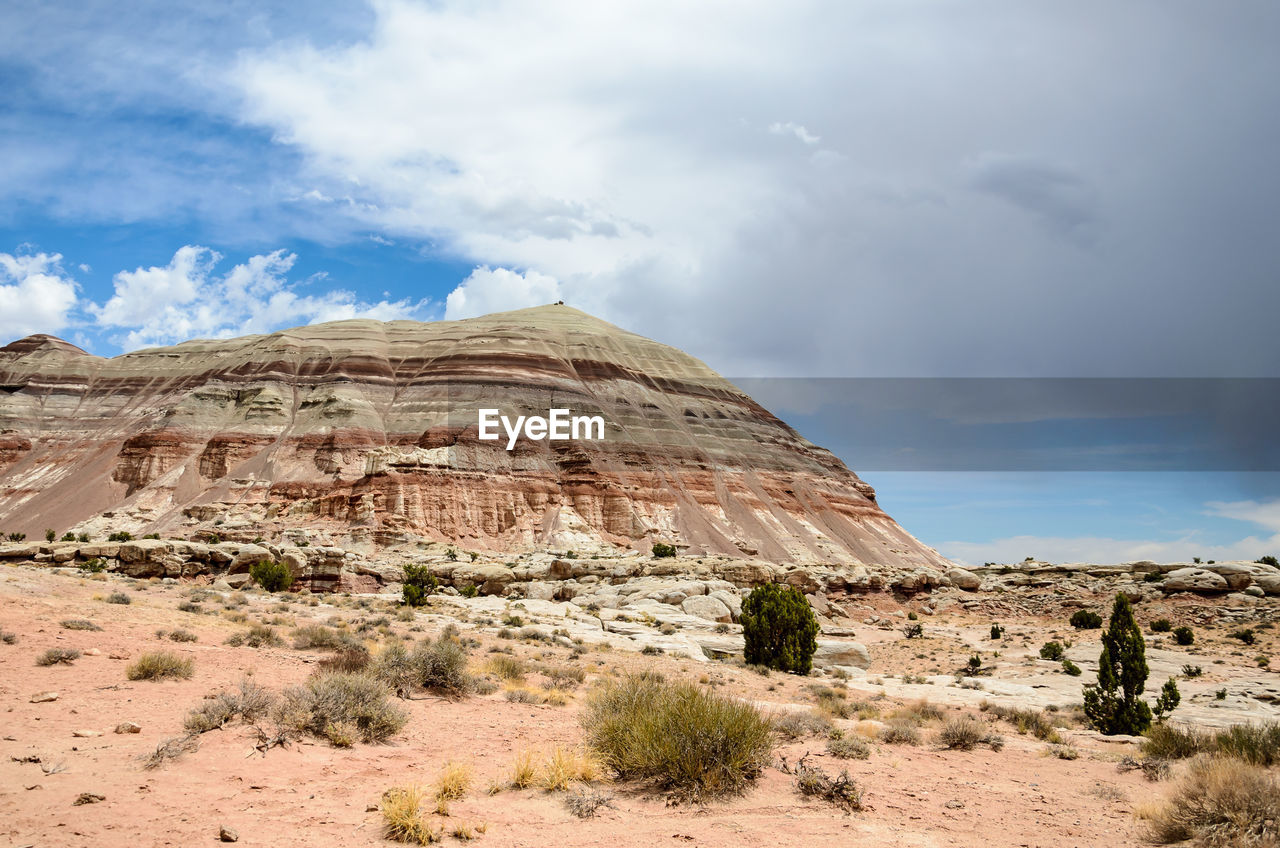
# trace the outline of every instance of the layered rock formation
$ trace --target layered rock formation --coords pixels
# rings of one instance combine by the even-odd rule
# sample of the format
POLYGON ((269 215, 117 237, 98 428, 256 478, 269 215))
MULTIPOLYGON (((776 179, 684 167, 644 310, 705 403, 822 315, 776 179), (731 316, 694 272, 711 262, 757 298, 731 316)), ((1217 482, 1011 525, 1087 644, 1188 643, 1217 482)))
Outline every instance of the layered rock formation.
POLYGON ((34 536, 49 528, 101 535, 114 529, 198 539, 211 532, 226 538, 279 540, 290 531, 355 548, 425 539, 490 551, 570 549, 618 554, 668 541, 689 555, 720 554, 778 562, 838 564, 941 576, 951 564, 907 533, 877 506, 874 491, 827 451, 813 445, 702 363, 680 352, 558 304, 448 323, 344 321, 231 340, 195 341, 103 359, 49 336, 33 336, 0 348, 0 528, 34 536), (480 408, 496 408, 511 418, 567 407, 575 415, 601 415, 606 423, 604 440, 521 441, 509 452, 505 442, 478 439, 480 408))

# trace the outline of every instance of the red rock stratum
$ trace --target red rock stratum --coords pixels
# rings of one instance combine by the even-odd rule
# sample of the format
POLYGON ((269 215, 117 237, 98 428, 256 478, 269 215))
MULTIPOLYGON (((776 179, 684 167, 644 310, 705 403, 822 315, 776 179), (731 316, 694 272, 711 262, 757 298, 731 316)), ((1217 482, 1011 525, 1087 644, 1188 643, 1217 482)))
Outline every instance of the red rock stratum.
POLYGON ((556 546, 588 551, 612 546, 645 550, 656 541, 675 543, 685 552, 747 556, 782 562, 860 563, 870 566, 947 568, 948 562, 914 538, 880 509, 870 486, 697 359, 568 307, 559 304, 446 323, 342 321, 235 339, 194 341, 103 359, 50 336, 30 336, 0 349, 0 529, 36 534, 89 528, 189 536, 218 528, 252 528, 261 535, 313 529, 372 540, 419 536, 493 551, 556 546), (521 441, 509 452, 505 442, 478 439, 479 408, 496 408, 512 418, 565 407, 577 415, 601 415, 608 425, 601 441, 521 441))

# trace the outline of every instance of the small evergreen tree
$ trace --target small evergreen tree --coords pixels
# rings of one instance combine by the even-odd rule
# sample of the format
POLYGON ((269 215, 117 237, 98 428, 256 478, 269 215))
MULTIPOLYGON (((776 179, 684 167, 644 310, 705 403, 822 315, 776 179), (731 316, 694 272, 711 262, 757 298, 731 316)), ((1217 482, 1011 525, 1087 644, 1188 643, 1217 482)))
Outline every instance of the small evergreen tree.
POLYGON ((411 607, 423 606, 430 595, 438 589, 438 581, 430 572, 429 568, 425 565, 405 564, 403 568, 403 578, 402 597, 405 604, 411 607))
POLYGON ((1155 703, 1154 713, 1157 721, 1161 722, 1179 705, 1181 697, 1174 678, 1169 678, 1165 683, 1155 703))
POLYGON ((1141 698, 1149 671, 1145 656, 1145 644, 1128 600, 1123 594, 1118 594, 1114 603, 1108 628, 1102 637, 1102 650, 1099 660, 1098 683, 1084 686, 1084 711, 1095 728, 1105 735, 1140 735, 1151 726, 1152 710, 1141 698))
POLYGON ((652 555, 656 558, 664 558, 675 557, 677 552, 675 546, 659 542, 652 545, 652 555))
POLYGON ((743 602, 741 618, 745 645, 744 654, 746 662, 800 674, 808 674, 812 665, 812 657, 816 649, 817 620, 803 594, 793 587, 765 584, 754 589, 743 602))
POLYGON ((287 589, 295 582, 293 572, 287 564, 265 559, 250 567, 250 577, 267 592, 279 592, 287 589))

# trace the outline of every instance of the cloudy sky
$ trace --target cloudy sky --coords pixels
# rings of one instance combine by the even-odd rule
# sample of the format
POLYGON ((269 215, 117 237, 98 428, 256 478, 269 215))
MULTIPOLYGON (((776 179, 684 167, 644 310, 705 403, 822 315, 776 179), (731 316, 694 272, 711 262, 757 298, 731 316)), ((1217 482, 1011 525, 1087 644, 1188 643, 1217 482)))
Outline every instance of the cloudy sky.
MULTIPOLYGON (((1269 0, 1230 2, 801 2, 368 2, 278 3, 65 3, 9 1, 0 45, 0 340, 49 331, 103 355, 195 336, 233 335, 343 317, 463 317, 560 299, 695 354, 729 377, 1279 377, 1280 231, 1280 7, 1269 0)), ((1125 484, 1099 473, 1084 485, 1051 475, 867 474, 907 528, 956 557, 990 559, 1013 547, 1043 556, 1110 557, 1160 544, 1160 555, 1257 555, 1280 546, 1280 490, 1272 476, 1217 475, 1201 470, 1185 480, 1153 474, 1125 484), (1155 521, 1135 503, 1160 503, 1168 516, 1155 521)))

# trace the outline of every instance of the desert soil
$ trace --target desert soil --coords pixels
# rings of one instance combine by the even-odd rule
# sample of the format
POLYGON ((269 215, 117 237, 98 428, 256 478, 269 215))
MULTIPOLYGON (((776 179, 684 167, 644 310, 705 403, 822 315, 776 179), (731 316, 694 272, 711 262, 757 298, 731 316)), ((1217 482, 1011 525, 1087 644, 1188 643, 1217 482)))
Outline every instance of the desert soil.
MULTIPOLYGON (((975 708, 982 690, 897 683, 903 674, 928 674, 961 666, 984 637, 992 616, 958 611, 927 623, 926 639, 906 640, 895 626, 862 624, 855 635, 869 647, 874 662, 864 678, 764 676, 733 662, 705 662, 620 650, 578 652, 549 642, 498 638, 494 622, 439 603, 403 622, 389 599, 245 593, 243 605, 224 607, 228 592, 202 602, 205 613, 180 612, 191 584, 73 576, 26 566, 0 568, 0 629, 16 635, 14 644, 0 644, 0 838, 15 846, 180 846, 217 843, 221 827, 232 828, 243 845, 300 846, 391 845, 382 837, 379 799, 387 788, 416 782, 429 786, 446 761, 467 762, 476 776, 470 796, 451 805, 449 823, 484 827, 477 844, 490 846, 707 845, 1013 846, 1101 846, 1146 844, 1145 828, 1134 809, 1168 790, 1116 765, 1138 751, 1132 739, 1107 740, 1077 726, 1060 729, 1063 744, 1078 753, 1078 759, 1059 759, 1050 746, 975 708), (873 743, 869 760, 836 760, 816 735, 779 744, 776 763, 742 796, 703 804, 681 803, 638 785, 609 784, 614 801, 594 818, 579 819, 566 810, 564 795, 530 788, 486 794, 488 784, 505 779, 518 752, 582 744, 579 712, 595 680, 645 668, 706 684, 779 713, 815 708, 812 685, 829 685, 884 716, 926 694, 948 714, 971 713, 1005 737, 1003 750, 947 751, 935 743, 936 721, 924 728, 920 746, 873 743), (373 649, 386 632, 414 638, 432 636, 457 619, 478 672, 494 647, 536 663, 584 668, 587 679, 560 705, 509 702, 503 691, 453 701, 421 694, 403 703, 412 718, 389 744, 340 749, 310 738, 259 753, 252 730, 239 724, 203 734, 198 749, 151 771, 140 763, 162 740, 181 735, 184 716, 207 695, 232 686, 245 676, 274 689, 301 682, 317 668, 324 652, 228 646, 225 639, 256 620, 272 620, 286 638, 292 624, 341 620, 352 630, 385 615, 391 623, 365 627, 373 649), (851 813, 799 795, 781 766, 809 753, 809 761, 833 773, 845 768, 864 790, 865 809, 851 813), (129 682, 124 671, 132 659, 162 647, 195 659, 192 680, 129 682), (72 663, 38 667, 36 657, 54 647, 79 649, 83 655, 72 663), (155 634, 181 627, 199 640, 177 644, 155 634), (90 619, 101 632, 65 629, 64 619, 90 619), (105 602, 113 590, 129 594, 129 606, 105 602), (141 725, 139 734, 112 732, 123 721, 141 725), (103 797, 95 803, 75 804, 84 793, 103 797), (44 692, 57 692, 56 700, 31 702, 44 692)), ((1058 621, 1028 617, 1003 622, 1017 632, 999 658, 986 646, 993 694, 1003 671, 1024 681, 1046 675, 1028 656, 1051 635, 1076 639, 1072 655, 1096 654, 1097 634, 1074 634, 1058 621)), ((1252 656, 1270 650, 1270 630, 1246 653, 1219 637, 1177 656, 1206 667, 1207 687, 1266 687, 1275 675, 1257 668, 1252 656)), ((846 734, 873 733, 876 723, 836 719, 846 734)), ((1069 724, 1072 700, 1064 694, 1054 715, 1069 724)), ((1272 705, 1251 700, 1243 718, 1267 714, 1272 705)), ((1058 674, 1049 695, 1077 685, 1058 674)), ((898 604, 886 595, 874 602, 886 615, 898 604)))

